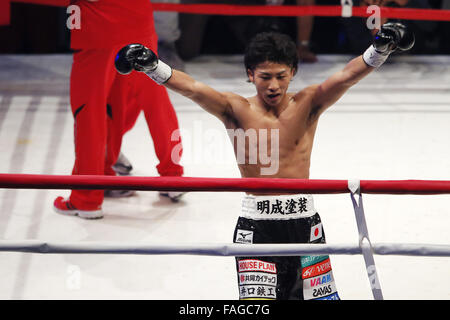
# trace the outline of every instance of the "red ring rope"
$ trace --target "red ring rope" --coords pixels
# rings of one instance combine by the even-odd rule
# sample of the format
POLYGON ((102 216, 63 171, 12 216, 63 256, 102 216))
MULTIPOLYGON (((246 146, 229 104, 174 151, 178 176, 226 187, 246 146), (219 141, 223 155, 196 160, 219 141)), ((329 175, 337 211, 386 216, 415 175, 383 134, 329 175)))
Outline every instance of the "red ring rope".
MULTIPOLYGON (((292 6, 288 5, 284 6, 250 6, 236 5, 214 4, 199 4, 193 5, 161 3, 153 3, 154 11, 173 11, 187 13, 226 15, 240 15, 263 16, 306 16, 310 15, 315 16, 341 16, 342 10, 342 6, 292 6)), ((450 10, 426 9, 398 8, 380 7, 380 15, 384 18, 393 18, 415 20, 437 20, 446 21, 450 20, 450 10)), ((372 14, 367 13, 367 7, 359 7, 353 7, 352 15, 358 17, 367 17, 372 14)))
MULTIPOLYGON (((342 6, 297 6, 291 5, 281 6, 259 5, 248 6, 242 5, 212 4, 182 4, 160 3, 154 2, 153 7, 155 11, 170 11, 186 13, 208 14, 213 15, 228 15, 277 16, 303 16, 307 15, 320 16, 341 16, 342 10, 342 6)), ((412 20, 425 20, 450 21, 450 10, 436 9, 388 8, 390 7, 381 7, 380 10, 382 18, 394 18, 412 20)), ((61 6, 69 6, 70 0, 12 0, 12 2, 16 2, 37 4, 61 6)), ((352 9, 353 16, 360 17, 367 17, 371 15, 367 12, 367 7, 354 6, 352 9)))
MULTIPOLYGON (((41 189, 121 189, 157 191, 179 190, 177 191, 240 192, 246 191, 253 192, 272 192, 330 194, 343 193, 349 193, 348 180, 332 180, 261 178, 208 178, 186 177, 131 177, 84 175, 44 175, 22 174, 0 174, 0 188, 41 189)), ((362 193, 381 194, 450 194, 450 181, 426 180, 360 180, 360 189, 362 193)))

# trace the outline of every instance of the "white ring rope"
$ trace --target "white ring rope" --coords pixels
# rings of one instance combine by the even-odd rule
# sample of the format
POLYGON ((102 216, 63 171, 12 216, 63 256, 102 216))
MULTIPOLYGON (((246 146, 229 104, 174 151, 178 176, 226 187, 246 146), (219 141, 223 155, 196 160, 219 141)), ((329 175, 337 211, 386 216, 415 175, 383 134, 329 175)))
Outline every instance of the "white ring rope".
MULTIPOLYGON (((49 254, 131 254, 154 255, 167 255, 171 254, 188 255, 223 256, 281 256, 304 255, 322 255, 326 254, 341 255, 353 255, 362 254, 362 248, 356 244, 254 244, 250 245, 221 243, 215 244, 201 244, 189 245, 185 244, 167 245, 103 242, 96 242, 58 243, 35 240, 25 240, 21 241, 1 240, 0 245, 0 252, 19 252, 49 254)), ((414 244, 381 243, 372 245, 374 254, 385 255, 426 256, 443 257, 450 257, 450 245, 414 244)))

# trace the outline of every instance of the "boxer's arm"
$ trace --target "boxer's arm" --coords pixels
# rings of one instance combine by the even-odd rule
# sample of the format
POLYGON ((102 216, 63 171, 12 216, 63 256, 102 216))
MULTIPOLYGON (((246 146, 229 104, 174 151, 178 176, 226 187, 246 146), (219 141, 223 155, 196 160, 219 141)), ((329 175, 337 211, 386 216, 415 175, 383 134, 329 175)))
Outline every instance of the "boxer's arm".
POLYGON ((143 72, 159 85, 164 85, 168 88, 190 99, 198 104, 210 113, 222 120, 229 118, 232 114, 232 110, 230 100, 234 95, 230 93, 222 93, 199 81, 197 81, 187 74, 181 71, 174 70, 162 61, 160 61, 154 52, 140 44, 131 44, 122 48, 117 55, 115 61, 115 66, 118 72, 122 74, 128 74, 134 70, 143 72))
POLYGON ((312 102, 311 108, 312 106, 311 115, 318 116, 329 107, 339 100, 347 90, 376 68, 367 65, 361 55, 351 60, 341 71, 337 72, 331 76, 322 83, 318 85, 314 86, 312 102))
POLYGON ((342 71, 337 72, 320 85, 316 86, 314 91, 311 105, 312 109, 310 114, 313 116, 318 116, 325 110, 332 105, 351 87, 376 68, 382 65, 391 53, 397 50, 404 51, 411 49, 415 41, 414 34, 408 30, 406 26, 400 23, 385 23, 375 36, 373 44, 360 56, 350 61, 342 71))
POLYGON ((205 84, 192 78, 191 76, 181 71, 173 70, 172 76, 170 78, 164 85, 168 88, 190 99, 202 107, 203 109, 219 118, 219 119, 224 120, 232 115, 232 108, 230 102, 230 97, 234 94, 220 92, 205 84))

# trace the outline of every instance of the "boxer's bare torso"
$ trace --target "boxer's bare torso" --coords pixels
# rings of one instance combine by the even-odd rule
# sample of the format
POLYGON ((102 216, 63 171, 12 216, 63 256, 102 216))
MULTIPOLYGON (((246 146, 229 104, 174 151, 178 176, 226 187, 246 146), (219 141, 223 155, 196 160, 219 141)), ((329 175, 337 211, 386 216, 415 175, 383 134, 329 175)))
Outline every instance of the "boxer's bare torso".
POLYGON ((245 161, 237 161, 242 177, 262 177, 308 179, 313 142, 320 114, 333 104, 354 84, 374 69, 366 65, 361 56, 354 59, 341 71, 336 73, 321 84, 309 86, 296 93, 288 93, 288 88, 295 71, 286 65, 267 61, 259 65, 253 70, 248 70, 249 80, 256 86, 257 94, 249 99, 233 93, 221 93, 200 82, 196 81, 186 74, 175 70, 171 78, 165 85, 169 88, 191 99, 222 121, 229 132, 240 130, 245 132, 252 131, 256 132, 257 140, 253 140, 247 137, 245 143, 237 143, 236 137, 232 137, 236 157, 240 151, 245 153, 245 161), (250 155, 260 148, 263 142, 259 133, 265 129, 266 135, 267 156, 273 161, 277 161, 276 165, 264 163, 258 158, 256 163, 250 159, 250 155), (267 174, 263 174, 263 169, 271 165, 276 169, 267 174), (278 134, 278 141, 274 141, 271 133, 275 130, 278 134), (278 153, 276 158, 273 154, 273 150, 278 153), (271 148, 275 143, 276 149, 271 148))
POLYGON ((275 169, 269 176, 273 178, 292 178, 305 179, 309 178, 310 160, 315 132, 317 125, 317 119, 310 114, 311 95, 312 91, 307 89, 297 94, 286 93, 285 100, 277 109, 270 109, 265 107, 257 96, 246 99, 242 98, 236 98, 236 104, 233 105, 234 113, 233 117, 228 117, 223 121, 227 129, 231 130, 242 129, 246 132, 250 130, 256 130, 257 144, 253 143, 248 137, 244 144, 240 143, 236 137, 232 137, 236 156, 239 148, 245 148, 245 161, 238 164, 242 177, 268 177, 261 169, 271 167, 275 169), (270 163, 263 163, 259 157, 256 164, 252 163, 250 154, 258 154, 262 143, 266 144, 267 156, 271 162, 277 162, 276 164, 270 163), (272 154, 273 147, 275 147, 277 155, 272 154), (275 130, 275 135, 270 134, 275 130), (277 138, 272 141, 272 136, 277 138))

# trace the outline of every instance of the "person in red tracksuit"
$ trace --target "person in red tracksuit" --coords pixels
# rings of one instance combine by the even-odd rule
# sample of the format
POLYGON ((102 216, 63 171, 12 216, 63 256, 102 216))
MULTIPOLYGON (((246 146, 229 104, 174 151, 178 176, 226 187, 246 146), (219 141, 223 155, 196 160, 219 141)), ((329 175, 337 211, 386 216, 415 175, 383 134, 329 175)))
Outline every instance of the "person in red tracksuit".
MULTIPOLYGON (((156 84, 143 74, 135 72, 128 78, 117 73, 114 66, 115 57, 120 48, 131 42, 141 42, 157 51, 157 37, 154 27, 152 6, 149 0, 79 0, 70 2, 81 9, 81 28, 71 30, 71 47, 75 50, 70 80, 70 99, 74 122, 75 161, 72 175, 116 175, 112 167, 118 157, 124 133, 132 128, 139 114, 143 110, 154 142, 156 154, 160 162, 157 168, 161 176, 182 176, 183 168, 179 163, 181 151, 176 158, 171 156, 174 147, 179 148, 180 141, 172 141, 171 134, 178 129, 178 120, 165 88, 156 84)), ((83 218, 91 219, 103 217, 102 204, 104 197, 104 190, 72 190, 69 198, 57 197, 54 202, 55 211, 67 215, 76 215, 83 218)))

